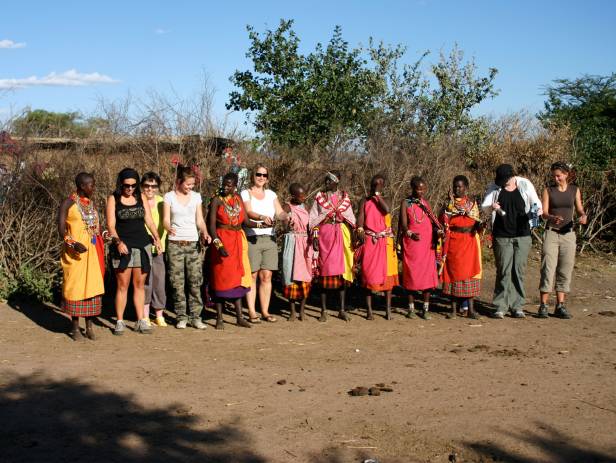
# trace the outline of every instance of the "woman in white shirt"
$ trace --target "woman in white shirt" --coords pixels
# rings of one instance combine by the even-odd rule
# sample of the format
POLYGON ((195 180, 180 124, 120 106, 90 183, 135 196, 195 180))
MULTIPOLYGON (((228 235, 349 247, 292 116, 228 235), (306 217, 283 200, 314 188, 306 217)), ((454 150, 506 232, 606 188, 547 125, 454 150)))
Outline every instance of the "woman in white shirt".
POLYGON ((251 289, 246 296, 249 313, 249 318, 252 323, 257 323, 261 320, 257 315, 255 310, 257 279, 260 281, 258 291, 262 317, 265 321, 275 322, 276 318, 269 314, 269 307, 272 289, 272 272, 278 270, 278 251, 274 231, 274 219, 287 220, 287 215, 282 208, 275 192, 267 188, 269 177, 268 170, 263 164, 257 164, 253 171, 252 184, 249 189, 242 191, 241 195, 248 217, 259 224, 259 228, 246 228, 245 231, 248 242, 248 250, 250 265, 252 272, 252 280, 251 289))
POLYGON ((167 249, 169 278, 173 291, 173 302, 177 317, 176 329, 185 329, 189 321, 194 328, 201 330, 207 328, 201 319, 201 313, 203 306, 201 294, 201 286, 203 282, 203 275, 202 262, 199 246, 199 239, 206 243, 211 241, 204 221, 201 195, 193 191, 196 182, 194 173, 189 167, 178 166, 174 190, 165 194, 164 198, 163 219, 164 227, 168 234, 168 245, 167 249), (185 293, 185 282, 188 282, 189 296, 187 304, 185 293), (187 314, 187 305, 190 311, 190 321, 187 314))

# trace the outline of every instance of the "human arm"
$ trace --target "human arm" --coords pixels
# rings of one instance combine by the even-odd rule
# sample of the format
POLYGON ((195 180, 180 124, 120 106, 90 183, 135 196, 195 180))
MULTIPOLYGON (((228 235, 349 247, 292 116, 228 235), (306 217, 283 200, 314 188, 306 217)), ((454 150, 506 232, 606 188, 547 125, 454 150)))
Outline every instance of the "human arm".
POLYGON ((581 189, 577 188, 575 200, 575 205, 576 211, 579 217, 578 221, 579 221, 580 224, 585 225, 587 224, 587 216, 584 209, 582 200, 581 189))
POLYGON ((563 217, 561 216, 550 215, 549 202, 549 193, 547 189, 544 189, 542 193, 542 217, 547 221, 551 222, 556 225, 559 225, 563 221, 563 217))
POLYGON ((224 245, 218 236, 216 226, 217 222, 216 213, 217 210, 220 205, 220 200, 217 196, 211 200, 207 221, 209 230, 209 235, 211 238, 214 245, 222 257, 228 257, 228 253, 224 247, 224 245))
POLYGON ((212 239, 208 232, 205 222, 203 214, 202 203, 198 202, 196 209, 196 226, 199 231, 201 239, 206 243, 211 243, 212 239))
POLYGON ((289 220, 289 216, 286 211, 285 211, 281 205, 277 196, 274 199, 275 217, 279 220, 287 222, 289 220))
POLYGON ((176 231, 171 225, 171 209, 170 205, 167 201, 166 197, 163 206, 163 226, 169 235, 170 236, 175 236, 176 232, 176 231))
POLYGON ((118 252, 121 254, 128 254, 128 249, 125 243, 121 241, 118 235, 116 228, 116 222, 115 213, 116 203, 114 195, 110 195, 107 200, 106 207, 106 216, 107 228, 112 241, 117 247, 118 252))
POLYGON ((267 227, 271 226, 273 222, 271 217, 267 217, 256 212, 252 211, 251 199, 251 195, 249 190, 244 190, 241 195, 241 196, 246 214, 250 219, 261 222, 267 227))
POLYGON ((67 235, 66 220, 70 206, 75 203, 72 199, 68 198, 60 205, 58 212, 58 232, 67 247, 79 253, 83 253, 87 251, 87 249, 83 244, 76 241, 71 237, 67 235))
POLYGON ((377 206, 381 211, 382 213, 386 214, 390 213, 390 209, 388 200, 382 196, 378 191, 373 197, 375 199, 377 206))
POLYGON ((145 213, 145 217, 144 218, 146 226, 147 226, 154 241, 154 244, 159 254, 163 253, 162 246, 158 232, 157 226, 154 222, 151 212, 150 206, 146 196, 142 193, 142 201, 145 213))
POLYGON ((356 239, 361 243, 363 243, 365 239, 365 232, 364 228, 365 220, 365 213, 364 209, 365 203, 365 199, 362 199, 359 204, 358 216, 357 221, 357 226, 355 230, 356 235, 356 239))

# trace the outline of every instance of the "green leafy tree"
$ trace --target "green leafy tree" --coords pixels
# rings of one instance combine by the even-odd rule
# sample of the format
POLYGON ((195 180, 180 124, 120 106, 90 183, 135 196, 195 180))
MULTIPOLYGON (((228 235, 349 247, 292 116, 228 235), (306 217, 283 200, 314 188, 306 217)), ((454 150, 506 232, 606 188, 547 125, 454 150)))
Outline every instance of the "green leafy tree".
POLYGON ((47 137, 56 137, 75 136, 80 135, 83 130, 83 126, 80 120, 80 114, 76 112, 52 112, 41 109, 35 109, 27 112, 22 116, 15 119, 12 123, 12 131, 15 135, 22 136, 47 137))
POLYGON ((312 53, 303 56, 298 51, 300 40, 292 29, 293 20, 281 20, 278 28, 274 31, 269 30, 262 34, 257 33, 250 25, 247 29, 252 44, 246 56, 253 61, 253 71, 236 71, 230 79, 239 90, 231 92, 227 109, 253 112, 255 129, 275 143, 288 146, 312 145, 333 142, 340 136, 351 138, 363 135, 365 124, 374 108, 374 100, 382 91, 382 81, 376 73, 368 67, 360 49, 351 49, 342 36, 341 28, 337 25, 327 46, 318 44, 312 53))
POLYGON ((574 136, 574 145, 577 158, 583 164, 602 168, 606 166, 616 158, 616 72, 608 76, 597 76, 585 75, 574 80, 562 79, 555 80, 553 84, 546 89, 547 100, 544 105, 544 111, 537 115, 546 126, 553 124, 570 126, 574 136))

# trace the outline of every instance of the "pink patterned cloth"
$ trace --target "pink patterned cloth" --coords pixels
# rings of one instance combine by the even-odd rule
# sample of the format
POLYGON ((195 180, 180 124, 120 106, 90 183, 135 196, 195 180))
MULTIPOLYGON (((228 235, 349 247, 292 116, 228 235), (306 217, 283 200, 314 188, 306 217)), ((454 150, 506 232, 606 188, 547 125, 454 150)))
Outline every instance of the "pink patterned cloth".
MULTIPOLYGON (((438 278, 436 266, 436 252, 433 246, 433 225, 428 215, 417 204, 411 203, 406 209, 408 224, 408 228, 411 232, 419 234, 420 239, 416 242, 406 235, 406 230, 400 230, 404 233, 403 242, 403 277, 402 281, 404 289, 413 290, 422 290, 434 288, 438 286, 438 278)), ((429 204, 423 198, 421 203, 431 212, 429 204)))
POLYGON ((310 212, 309 229, 311 233, 318 227, 318 241, 319 245, 318 266, 320 276, 335 276, 345 274, 345 262, 342 226, 348 226, 353 230, 356 222, 349 197, 346 192, 338 192, 333 194, 328 198, 327 192, 318 192, 310 212))
POLYGON ((372 197, 364 202, 364 207, 365 221, 364 226, 366 234, 362 252, 362 273, 364 284, 373 285, 379 285, 385 282, 387 275, 387 237, 393 237, 391 228, 386 225, 385 220, 385 216, 381 211, 372 197))
POLYGON ((292 281, 310 282, 312 279, 312 257, 313 251, 312 246, 309 245, 308 234, 309 213, 303 205, 294 205, 289 203, 293 225, 292 232, 294 239, 293 268, 291 278, 292 281))

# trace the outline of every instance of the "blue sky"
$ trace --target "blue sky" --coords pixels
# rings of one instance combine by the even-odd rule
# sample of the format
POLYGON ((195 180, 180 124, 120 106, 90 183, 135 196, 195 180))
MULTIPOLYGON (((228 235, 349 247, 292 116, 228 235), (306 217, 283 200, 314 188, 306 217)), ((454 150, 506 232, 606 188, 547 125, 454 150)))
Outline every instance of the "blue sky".
MULTIPOLYGON (((353 45, 366 44, 370 36, 387 43, 407 45, 409 63, 424 50, 432 50, 427 62, 437 60, 439 51, 448 51, 456 41, 467 57, 473 56, 482 73, 492 66, 500 70, 495 83, 501 94, 477 108, 477 113, 497 115, 523 109, 534 113, 542 108, 544 86, 556 78, 573 78, 585 74, 608 74, 616 71, 616 1, 605 0, 567 1, 441 0, 373 1, 251 1, 217 2, 195 1, 126 1, 107 0, 103 2, 41 1, 12 2, 1 6, 0 37, 0 119, 27 106, 56 111, 76 110, 88 113, 94 110, 99 99, 121 99, 129 93, 138 99, 151 90, 188 97, 200 89, 205 75, 215 91, 214 115, 221 119, 226 113, 224 105, 232 88, 228 78, 237 69, 246 69, 251 65, 245 56, 249 43, 245 27, 249 23, 260 31, 277 26, 280 18, 292 19, 305 51, 310 51, 317 42, 327 42, 335 25, 342 25, 344 38, 353 45)), ((243 114, 232 114, 231 121, 244 121, 243 114)))

